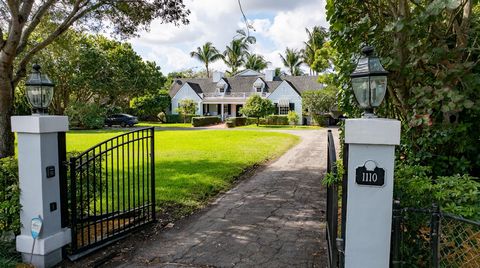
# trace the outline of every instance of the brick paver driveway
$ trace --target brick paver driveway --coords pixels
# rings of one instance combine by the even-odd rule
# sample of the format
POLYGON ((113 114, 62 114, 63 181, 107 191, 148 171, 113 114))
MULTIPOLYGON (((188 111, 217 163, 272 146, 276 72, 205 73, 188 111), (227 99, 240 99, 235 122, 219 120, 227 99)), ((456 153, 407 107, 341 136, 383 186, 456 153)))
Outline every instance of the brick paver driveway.
POLYGON ((135 267, 143 266, 160 267, 326 267, 325 220, 324 214, 326 198, 324 189, 321 185, 321 178, 325 172, 326 158, 326 129, 304 131, 285 131, 302 137, 301 142, 276 161, 261 169, 251 178, 244 181, 218 199, 204 211, 182 222, 176 224, 173 228, 161 233, 155 238, 135 246, 127 263, 109 263, 108 266, 135 267))

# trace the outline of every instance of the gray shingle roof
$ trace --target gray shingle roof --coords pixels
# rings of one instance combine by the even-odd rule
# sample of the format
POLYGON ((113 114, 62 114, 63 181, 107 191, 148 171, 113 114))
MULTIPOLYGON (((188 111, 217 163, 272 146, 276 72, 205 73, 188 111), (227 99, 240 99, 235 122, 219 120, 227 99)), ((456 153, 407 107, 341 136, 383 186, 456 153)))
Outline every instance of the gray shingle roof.
MULTIPOLYGON (((276 77, 271 81, 266 82, 266 91, 271 93, 285 80, 300 94, 306 90, 314 90, 321 89, 322 85, 317 82, 319 76, 285 76, 281 77, 276 77)), ((212 81, 212 78, 182 78, 180 79, 175 79, 169 92, 171 97, 175 96, 175 95, 185 83, 188 83, 197 94, 204 93, 215 93, 217 90, 216 83, 212 81)), ((236 93, 251 92, 253 91, 253 83, 260 77, 264 80, 264 76, 235 76, 233 77, 222 78, 230 85, 227 91, 236 93)))

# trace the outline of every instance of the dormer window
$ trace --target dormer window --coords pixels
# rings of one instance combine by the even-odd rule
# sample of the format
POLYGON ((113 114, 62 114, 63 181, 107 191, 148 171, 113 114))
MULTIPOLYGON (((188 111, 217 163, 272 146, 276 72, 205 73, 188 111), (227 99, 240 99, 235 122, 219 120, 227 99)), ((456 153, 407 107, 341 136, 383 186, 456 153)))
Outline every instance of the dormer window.
POLYGON ((228 85, 223 79, 218 82, 217 82, 216 86, 218 93, 223 94, 221 95, 225 94, 226 91, 228 87, 228 85))
POLYGON ((262 93, 264 91, 265 85, 264 81, 260 79, 257 79, 254 83, 253 85, 254 91, 258 93, 262 93))

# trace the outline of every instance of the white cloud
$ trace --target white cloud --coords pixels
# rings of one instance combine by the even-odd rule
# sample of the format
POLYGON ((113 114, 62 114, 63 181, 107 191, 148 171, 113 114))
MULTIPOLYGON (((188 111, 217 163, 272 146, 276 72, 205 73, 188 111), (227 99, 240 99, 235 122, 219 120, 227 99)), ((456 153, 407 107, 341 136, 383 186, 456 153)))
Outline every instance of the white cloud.
MULTIPOLYGON (((162 24, 155 22, 151 25, 151 31, 141 33, 139 38, 132 39, 131 42, 138 53, 148 60, 155 60, 165 73, 178 70, 201 66, 202 64, 189 56, 189 52, 208 41, 212 42, 221 52, 234 35, 236 30, 244 26, 237 0, 188 0, 184 2, 191 11, 190 24, 178 26, 162 24)), ((298 0, 294 1, 288 0, 242 0, 242 5, 247 18, 252 18, 251 23, 256 30, 250 33, 257 37, 257 43, 251 48, 255 52, 263 55, 272 63, 270 68, 281 66, 280 59, 278 53, 284 51, 286 47, 300 48, 306 38, 305 26, 310 28, 316 25, 327 26, 325 15, 324 0, 298 0)), ((212 63, 212 68, 218 70, 225 70, 226 66, 221 62, 212 63)))

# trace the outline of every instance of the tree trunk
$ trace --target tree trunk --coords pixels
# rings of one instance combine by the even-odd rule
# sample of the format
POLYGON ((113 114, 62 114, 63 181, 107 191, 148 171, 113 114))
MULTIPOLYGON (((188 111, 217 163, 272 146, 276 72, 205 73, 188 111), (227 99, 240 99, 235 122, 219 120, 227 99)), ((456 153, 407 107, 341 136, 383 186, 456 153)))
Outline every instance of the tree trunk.
POLYGON ((13 70, 4 64, 3 66, 0 66, 0 158, 2 158, 14 155, 14 144, 15 138, 14 133, 11 132, 11 117, 13 114, 13 90, 11 80, 13 74, 13 70))
POLYGON ((257 126, 258 128, 259 124, 259 117, 257 117, 256 127, 257 126))

